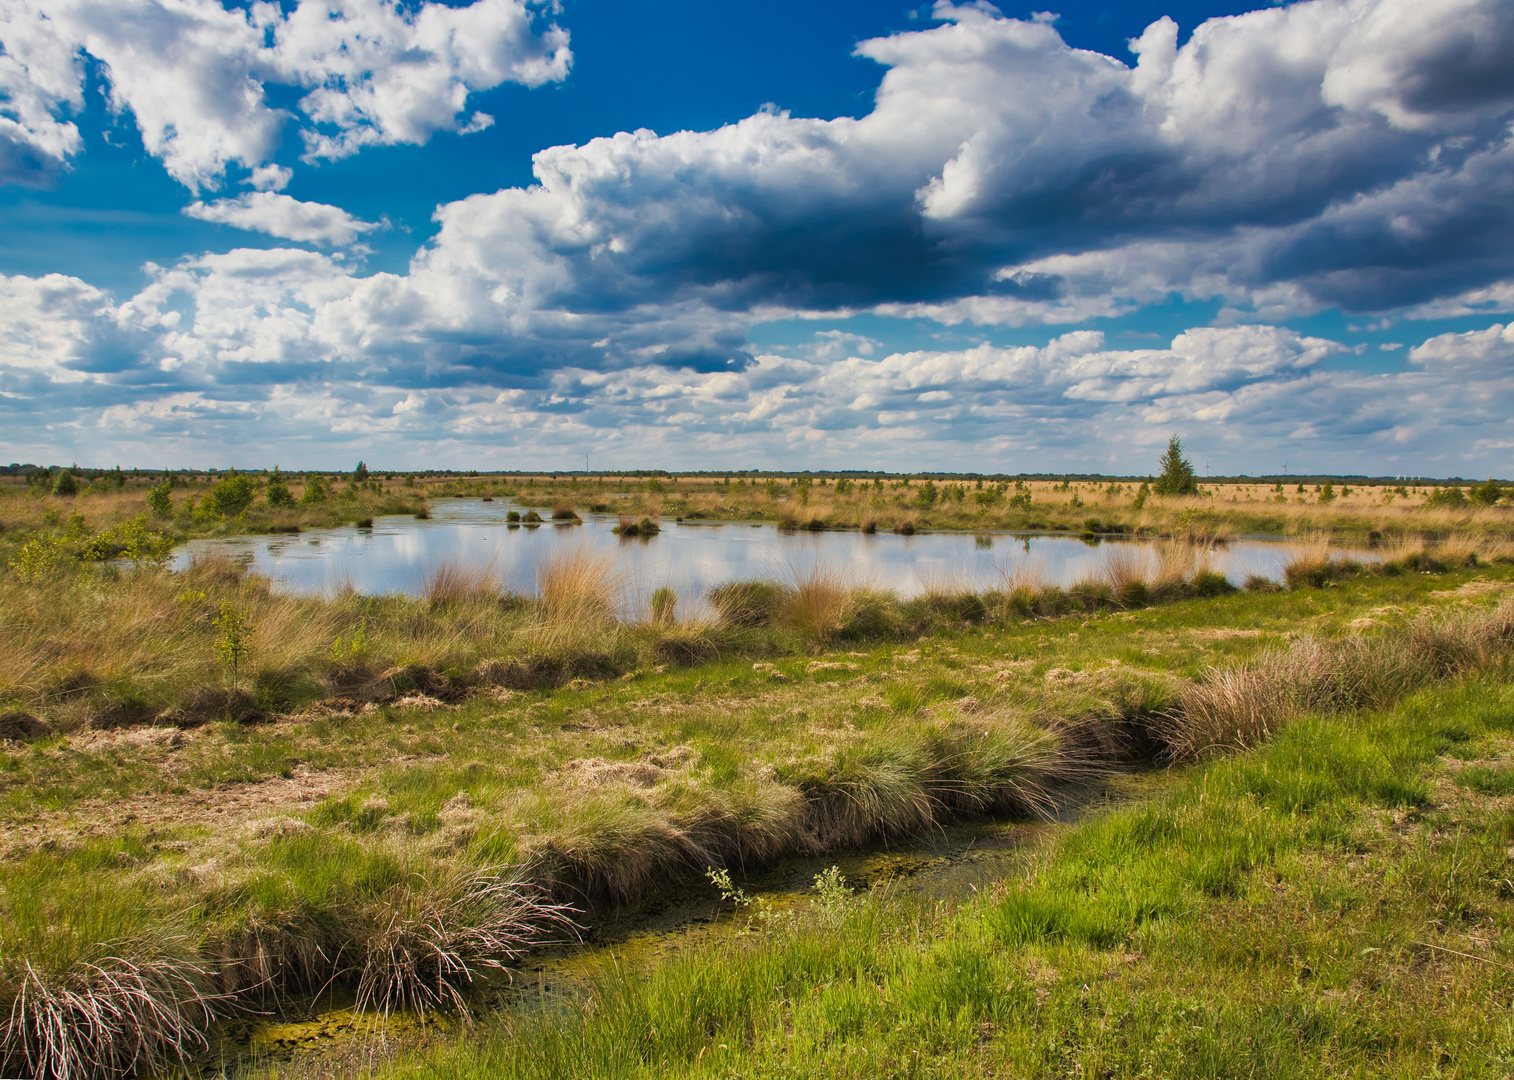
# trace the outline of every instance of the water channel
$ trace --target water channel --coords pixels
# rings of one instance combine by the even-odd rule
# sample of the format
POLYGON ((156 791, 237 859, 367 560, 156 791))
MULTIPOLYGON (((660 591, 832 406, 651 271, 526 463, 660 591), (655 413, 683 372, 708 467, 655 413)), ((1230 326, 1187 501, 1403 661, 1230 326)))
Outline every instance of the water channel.
MULTIPOLYGON (((429 520, 400 516, 378 518, 371 527, 350 526, 284 534, 192 540, 175 553, 177 569, 205 554, 227 555, 291 593, 310 594, 349 586, 363 594, 419 593, 428 572, 446 563, 493 567, 507 588, 532 593, 537 567, 558 549, 581 546, 614 555, 624 574, 623 601, 629 612, 644 608, 656 587, 672 586, 687 605, 697 604, 710 588, 730 581, 762 578, 789 580, 818 566, 837 572, 853 584, 891 590, 906 596, 946 583, 981 590, 996 587, 1018 572, 1030 572, 1049 584, 1065 585, 1100 572, 1114 552, 1154 558, 1152 540, 1110 539, 1094 542, 1067 535, 948 532, 867 535, 855 530, 814 532, 778 529, 774 523, 664 522, 660 535, 626 540, 614 533, 615 516, 589 514, 578 524, 509 525, 505 516, 527 509, 507 501, 449 498, 434 500, 429 520)), ((1239 585, 1253 573, 1278 581, 1291 547, 1278 538, 1245 537, 1212 548, 1209 563, 1239 585)), ((1349 552, 1354 557, 1371 560, 1369 552, 1349 552)))

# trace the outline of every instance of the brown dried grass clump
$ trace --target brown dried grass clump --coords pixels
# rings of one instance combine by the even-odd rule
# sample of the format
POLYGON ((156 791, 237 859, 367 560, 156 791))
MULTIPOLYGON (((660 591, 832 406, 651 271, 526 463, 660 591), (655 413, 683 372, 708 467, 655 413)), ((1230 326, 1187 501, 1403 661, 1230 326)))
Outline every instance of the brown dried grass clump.
POLYGON ((1401 630, 1372 636, 1355 635, 1339 639, 1303 638, 1287 648, 1267 651, 1251 662, 1226 669, 1213 668, 1181 692, 1176 708, 1161 723, 1161 735, 1172 758, 1198 759, 1257 746, 1291 718, 1308 711, 1334 712, 1385 708, 1429 681, 1506 663, 1514 643, 1514 601, 1506 601, 1493 611, 1426 615, 1412 621, 1401 630))
POLYGON ((818 564, 806 571, 795 571, 786 591, 780 613, 781 621, 804 638, 813 642, 825 641, 840 634, 845 628, 850 610, 853 590, 842 572, 833 567, 818 564))
POLYGON ((536 576, 542 618, 548 629, 599 629, 610 623, 614 617, 616 595, 625 575, 612 556, 594 551, 585 545, 556 551, 537 567, 536 576))
POLYGON ((1306 587, 1321 588, 1333 580, 1360 572, 1363 568, 1359 562, 1338 556, 1331 548, 1331 536, 1327 533, 1306 534, 1299 542, 1290 546, 1288 555, 1282 567, 1285 584, 1291 589, 1306 587))
POLYGON ((1145 548, 1134 544, 1115 543, 1105 546, 1103 558, 1102 575, 1120 604, 1126 607, 1138 607, 1147 603, 1151 597, 1154 573, 1153 560, 1145 548))
POLYGON ((387 891, 357 916, 355 928, 363 951, 357 986, 357 1009, 386 1016, 398 1010, 422 1014, 444 1009, 468 1016, 466 990, 481 970, 500 970, 532 946, 549 943, 549 935, 577 935, 571 906, 550 901, 539 887, 487 868, 461 869, 429 881, 416 875, 387 891))
POLYGON ((446 561, 433 565, 422 577, 421 596, 432 608, 448 608, 472 602, 495 600, 501 595, 502 585, 501 575, 496 567, 490 565, 470 564, 453 561, 446 561))

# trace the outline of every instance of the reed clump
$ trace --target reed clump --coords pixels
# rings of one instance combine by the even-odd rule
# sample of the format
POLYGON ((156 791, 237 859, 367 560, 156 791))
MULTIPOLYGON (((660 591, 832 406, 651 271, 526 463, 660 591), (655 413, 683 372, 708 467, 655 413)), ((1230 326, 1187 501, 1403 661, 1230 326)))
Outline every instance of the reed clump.
POLYGON ((611 530, 617 535, 626 539, 641 537, 646 538, 657 535, 661 530, 660 523, 650 516, 642 516, 639 521, 633 516, 621 515, 617 525, 611 530))
POLYGON ((475 565, 452 561, 445 561, 424 572, 421 585, 421 597, 430 607, 443 609, 472 602, 495 600, 501 596, 503 583, 500 575, 495 567, 488 565, 475 565))

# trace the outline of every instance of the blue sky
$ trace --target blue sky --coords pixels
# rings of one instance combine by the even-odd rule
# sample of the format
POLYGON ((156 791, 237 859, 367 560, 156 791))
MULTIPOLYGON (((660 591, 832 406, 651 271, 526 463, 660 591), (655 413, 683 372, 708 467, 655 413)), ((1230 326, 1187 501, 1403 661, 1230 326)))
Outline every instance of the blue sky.
POLYGON ((1514 474, 1514 330, 1506 329, 1514 302, 1514 8, 1505 0, 1321 0, 1295 5, 1063 4, 1053 12, 980 4, 798 3, 409 3, 339 0, 223 5, 214 0, 0 0, 0 458, 135 465, 343 466, 360 456, 393 467, 617 467, 780 467, 1145 472, 1173 431, 1218 472, 1323 471, 1481 476, 1514 474))

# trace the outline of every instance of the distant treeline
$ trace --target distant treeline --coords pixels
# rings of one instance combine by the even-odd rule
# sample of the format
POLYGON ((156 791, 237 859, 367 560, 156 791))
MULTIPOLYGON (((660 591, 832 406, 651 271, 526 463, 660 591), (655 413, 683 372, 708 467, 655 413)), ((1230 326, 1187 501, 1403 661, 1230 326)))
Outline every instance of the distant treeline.
MULTIPOLYGON (((387 479, 520 478, 532 477, 643 480, 654 477, 722 480, 784 478, 945 481, 1110 483, 1149 480, 1151 476, 1052 472, 984 473, 929 471, 900 473, 864 470, 790 470, 768 469, 728 470, 507 470, 391 469, 371 468, 364 471, 387 479)), ((1294 474, 1218 475, 1201 477, 1201 483, 1230 484, 1310 484, 1339 483, 1362 487, 1407 484, 1426 486, 1468 484, 1484 478, 1409 476, 1369 476, 1362 474, 1294 474)), ((127 478, 172 477, 188 480, 198 476, 211 477, 235 471, 266 473, 271 470, 242 470, 206 468, 157 469, 130 469, 12 463, 0 468, 0 476, 56 475, 66 467, 82 480, 119 475, 127 478)), ((346 475, 351 470, 283 470, 287 475, 316 474, 327 476, 346 475)))

